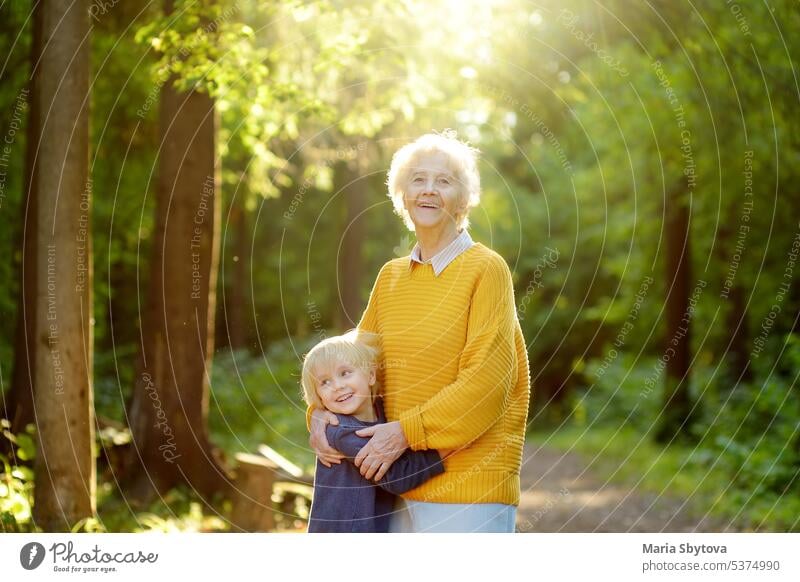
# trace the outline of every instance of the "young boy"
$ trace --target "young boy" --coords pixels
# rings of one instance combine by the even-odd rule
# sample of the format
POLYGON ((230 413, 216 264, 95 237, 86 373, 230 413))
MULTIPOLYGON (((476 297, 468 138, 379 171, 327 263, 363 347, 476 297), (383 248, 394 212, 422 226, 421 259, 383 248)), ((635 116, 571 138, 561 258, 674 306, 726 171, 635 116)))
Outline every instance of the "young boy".
POLYGON ((412 489, 445 470, 440 456, 436 450, 407 451, 394 462, 384 477, 377 484, 364 478, 352 461, 369 439, 355 434, 359 429, 386 422, 378 394, 379 386, 376 374, 380 354, 379 335, 354 330, 342 335, 326 339, 315 346, 305 357, 302 373, 302 384, 305 401, 312 406, 325 409, 337 415, 339 426, 327 425, 326 432, 329 444, 347 457, 345 462, 326 467, 317 460, 312 507, 307 532, 387 532, 394 503, 394 496, 412 489))

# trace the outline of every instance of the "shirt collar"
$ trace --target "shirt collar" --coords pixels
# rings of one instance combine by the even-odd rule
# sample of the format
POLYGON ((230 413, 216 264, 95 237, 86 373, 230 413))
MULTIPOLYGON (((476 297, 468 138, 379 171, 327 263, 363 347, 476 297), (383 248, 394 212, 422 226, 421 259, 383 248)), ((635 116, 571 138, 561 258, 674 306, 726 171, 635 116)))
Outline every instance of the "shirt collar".
POLYGON ((410 255, 409 268, 413 265, 414 262, 421 264, 431 263, 435 275, 439 276, 450 263, 474 244, 473 240, 465 228, 450 244, 439 252, 428 261, 421 260, 421 250, 418 242, 413 248, 410 255))

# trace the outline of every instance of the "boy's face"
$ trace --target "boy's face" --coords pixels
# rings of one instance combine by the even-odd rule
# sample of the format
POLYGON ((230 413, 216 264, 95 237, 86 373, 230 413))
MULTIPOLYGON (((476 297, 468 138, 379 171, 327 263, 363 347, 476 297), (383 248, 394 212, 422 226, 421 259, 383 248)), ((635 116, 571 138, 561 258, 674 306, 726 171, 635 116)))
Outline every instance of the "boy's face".
POLYGON ((367 372, 346 362, 339 361, 328 368, 317 368, 313 370, 317 383, 317 393, 326 409, 334 413, 354 416, 362 420, 371 420, 373 415, 371 386, 376 383, 375 371, 367 372))

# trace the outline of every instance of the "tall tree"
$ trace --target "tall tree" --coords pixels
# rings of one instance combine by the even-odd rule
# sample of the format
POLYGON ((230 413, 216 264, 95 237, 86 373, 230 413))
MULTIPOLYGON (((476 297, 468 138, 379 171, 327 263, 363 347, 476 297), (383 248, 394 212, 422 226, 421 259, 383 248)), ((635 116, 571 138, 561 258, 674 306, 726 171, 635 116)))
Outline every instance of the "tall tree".
MULTIPOLYGON (((156 230, 150 263, 150 278, 146 307, 141 326, 141 350, 129 414, 133 443, 126 461, 126 490, 136 498, 147 499, 180 483, 187 484, 209 500, 216 491, 226 492, 230 480, 210 442, 207 424, 210 370, 213 356, 220 211, 219 193, 219 167, 216 161, 216 139, 217 119, 214 100, 199 85, 184 91, 174 86, 178 77, 174 76, 161 86, 159 119, 161 135, 156 208, 156 230)), ((173 12, 173 1, 164 3, 167 16, 173 12)))
POLYGON ((689 384, 691 321, 690 298, 691 290, 690 204, 686 179, 682 177, 672 189, 665 193, 665 234, 666 240, 665 261, 666 299, 666 326, 664 340, 664 357, 667 358, 664 381, 664 401, 660 425, 655 436, 659 442, 669 442, 673 439, 689 433, 689 421, 692 408, 689 393, 689 384))
POLYGON ((33 341, 35 331, 36 299, 36 246, 37 234, 36 223, 37 211, 34 163, 39 142, 39 100, 35 97, 38 91, 37 80, 37 71, 42 49, 42 3, 38 2, 33 5, 33 20, 28 91, 30 106, 26 128, 27 136, 25 158, 24 200, 21 205, 22 223, 22 259, 20 263, 20 288, 18 300, 13 376, 9 394, 3 399, 4 409, 0 415, 9 419, 12 433, 21 432, 27 424, 34 422, 33 399, 33 372, 31 363, 35 361, 34 350, 37 342, 33 341))
POLYGON ((229 214, 230 226, 233 232, 233 242, 231 251, 233 255, 233 267, 229 276, 232 278, 228 300, 224 312, 226 316, 227 330, 227 343, 233 349, 245 348, 247 344, 246 324, 247 320, 247 270, 249 262, 249 242, 248 229, 249 219, 244 193, 236 193, 231 201, 229 214))
POLYGON ((360 172, 353 169, 361 166, 359 158, 349 161, 337 163, 334 170, 335 182, 335 194, 341 197, 344 203, 344 223, 341 230, 341 238, 337 255, 338 275, 338 291, 341 328, 355 327, 365 306, 361 293, 364 256, 365 220, 364 211, 366 210, 368 181, 360 172))
POLYGON ((95 484, 92 364, 92 267, 89 223, 91 186, 88 174, 89 152, 89 20, 87 0, 54 0, 41 5, 43 45, 34 98, 40 115, 38 149, 34 164, 37 217, 37 236, 34 398, 39 451, 37 456, 34 515, 37 525, 47 531, 68 529, 81 519, 93 515, 95 508, 95 484))

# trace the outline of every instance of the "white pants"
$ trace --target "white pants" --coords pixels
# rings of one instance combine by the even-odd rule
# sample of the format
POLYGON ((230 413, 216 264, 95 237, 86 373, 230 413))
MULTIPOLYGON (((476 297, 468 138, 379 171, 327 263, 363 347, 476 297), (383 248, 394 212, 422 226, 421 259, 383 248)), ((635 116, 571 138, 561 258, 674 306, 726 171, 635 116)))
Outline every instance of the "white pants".
POLYGON ((398 498, 390 524, 390 533, 460 533, 469 532, 492 533, 513 533, 515 530, 516 506, 495 503, 465 504, 434 503, 405 500, 398 498))

